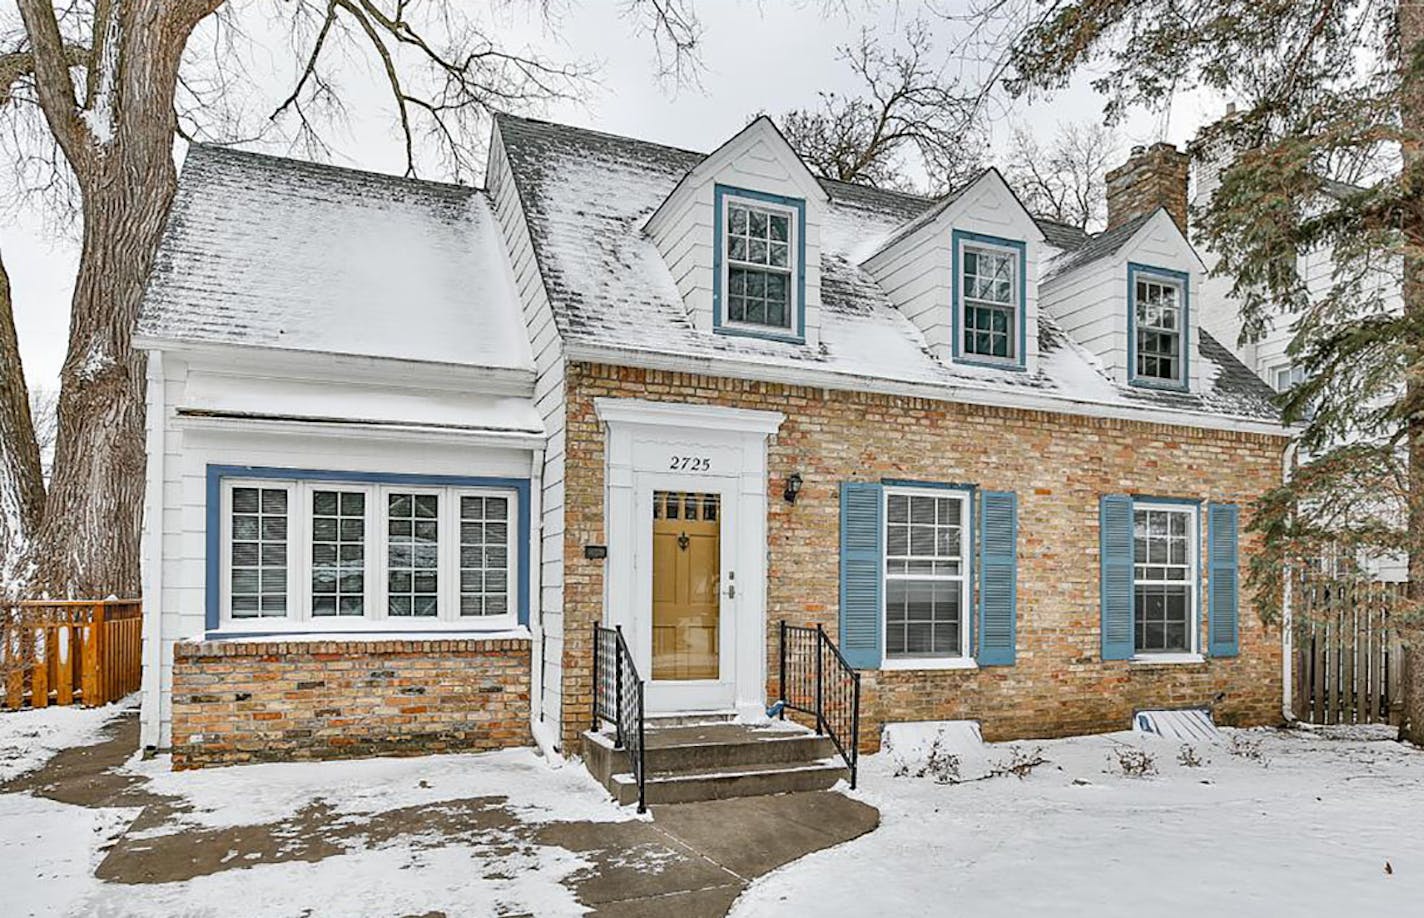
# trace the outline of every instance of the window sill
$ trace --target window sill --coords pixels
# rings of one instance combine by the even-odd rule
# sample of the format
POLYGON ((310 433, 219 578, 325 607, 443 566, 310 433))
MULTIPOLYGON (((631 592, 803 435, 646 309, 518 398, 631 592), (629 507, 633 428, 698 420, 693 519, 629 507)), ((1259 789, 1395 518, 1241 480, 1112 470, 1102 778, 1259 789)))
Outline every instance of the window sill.
POLYGON ((386 641, 531 639, 531 632, 527 627, 520 625, 499 624, 489 628, 460 627, 457 622, 444 623, 447 627, 392 627, 317 628, 305 627, 305 623, 285 626, 264 626, 255 622, 250 627, 231 622, 218 629, 205 631, 202 639, 208 641, 310 642, 333 641, 348 643, 386 641))
POLYGON ((720 324, 714 327, 714 333, 719 334, 746 337, 799 345, 805 345, 805 336, 789 331, 778 331, 769 327, 764 330, 755 326, 747 326, 732 324, 720 324))
POLYGON ((999 359, 969 355, 956 354, 953 358, 953 362, 957 365, 986 369, 1009 371, 1026 372, 1027 368, 1025 363, 1016 359, 999 359))
POLYGON ((1129 663, 1135 666, 1174 665, 1196 664, 1205 662, 1205 657, 1199 653, 1166 653, 1162 654, 1141 654, 1130 658, 1129 663))
POLYGON ((1143 377, 1134 377, 1128 380, 1130 386, 1137 388, 1176 393, 1189 393, 1190 389, 1189 384, 1178 381, 1164 380, 1159 380, 1143 377))
POLYGON ((976 660, 970 657, 954 657, 950 658, 925 658, 883 659, 880 668, 881 670, 890 671, 976 670, 980 667, 976 660))

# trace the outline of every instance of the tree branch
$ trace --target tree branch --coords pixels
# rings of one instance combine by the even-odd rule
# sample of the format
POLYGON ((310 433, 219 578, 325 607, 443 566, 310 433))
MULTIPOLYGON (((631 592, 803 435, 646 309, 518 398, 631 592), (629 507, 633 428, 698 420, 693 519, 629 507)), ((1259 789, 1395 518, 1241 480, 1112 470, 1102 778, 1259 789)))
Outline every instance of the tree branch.
POLYGON ((38 99, 47 122, 73 168, 78 173, 87 163, 91 154, 85 129, 79 117, 70 72, 71 67, 52 4, 47 0, 18 0, 22 19, 31 45, 32 65, 38 99))

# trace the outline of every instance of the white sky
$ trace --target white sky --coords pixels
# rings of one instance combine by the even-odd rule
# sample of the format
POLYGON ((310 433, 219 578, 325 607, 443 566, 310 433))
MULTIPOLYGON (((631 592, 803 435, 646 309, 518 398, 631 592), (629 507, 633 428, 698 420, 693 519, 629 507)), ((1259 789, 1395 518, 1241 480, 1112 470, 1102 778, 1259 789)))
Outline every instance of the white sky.
MULTIPOLYGON (((704 26, 702 88, 669 92, 656 81, 651 43, 622 18, 611 0, 571 0, 571 7, 550 28, 521 14, 506 13, 500 25, 503 32, 552 56, 601 62, 600 75, 582 102, 556 103, 533 115, 693 149, 711 150, 740 129, 754 112, 776 113, 817 104, 817 91, 857 92, 858 86, 836 54, 836 46, 856 40, 862 26, 892 38, 915 9, 915 3, 849 5, 847 14, 828 13, 819 4, 778 0, 705 0, 698 7, 704 26)), ((76 260, 78 231, 48 225, 36 211, 0 226, 0 249, 11 277, 22 356, 30 386, 55 387, 66 350, 69 302, 76 260)), ((351 124, 333 143, 337 162, 373 170, 401 172, 401 147, 387 98, 372 80, 353 80, 348 92, 351 124)), ((1221 103, 1193 95, 1179 100, 1166 120, 1159 114, 1139 113, 1116 130, 1120 156, 1132 145, 1162 139, 1184 144, 1200 126, 1220 114, 1221 103)), ((1014 105, 1006 116, 1048 137, 1061 122, 1101 119, 1102 101, 1082 78, 1052 98, 1014 105)), ((996 144, 1004 144, 1010 131, 1001 111, 993 132, 996 144)), ((268 89, 274 95, 288 86, 289 77, 273 70, 268 89)))

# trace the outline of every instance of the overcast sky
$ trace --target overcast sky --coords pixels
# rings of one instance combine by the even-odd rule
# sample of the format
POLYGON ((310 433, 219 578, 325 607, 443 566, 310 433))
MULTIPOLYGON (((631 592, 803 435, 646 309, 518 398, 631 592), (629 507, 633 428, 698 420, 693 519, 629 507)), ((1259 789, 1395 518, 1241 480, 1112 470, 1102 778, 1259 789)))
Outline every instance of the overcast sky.
MULTIPOLYGON (((571 5, 552 27, 521 13, 504 13, 499 27, 515 46, 527 44, 551 56, 600 62, 599 78, 581 102, 555 103, 534 115, 699 150, 711 150, 740 129, 754 112, 776 113, 815 104, 818 90, 857 91, 856 83, 836 54, 837 46, 856 40, 862 25, 891 39, 916 12, 915 3, 853 5, 846 14, 827 14, 819 4, 753 0, 709 0, 697 6, 704 24, 701 87, 670 92, 656 81, 651 43, 620 16, 611 0, 571 0, 571 5)), ((0 227, 0 248, 12 280, 18 332, 30 386, 55 387, 66 348, 69 300, 76 258, 75 233, 48 225, 39 213, 27 211, 0 227)), ((352 120, 346 135, 336 137, 335 161, 362 168, 399 173, 403 167, 401 148, 388 104, 374 81, 355 81, 348 90, 352 120)), ((1008 139, 1010 118, 1048 137, 1062 121, 1100 120, 1103 100, 1093 93, 1086 77, 1052 98, 995 111, 994 141, 1001 146, 1008 139)), ((1169 113, 1139 112, 1116 130, 1117 147, 1122 155, 1134 144, 1164 139, 1181 144, 1222 111, 1221 101, 1195 96, 1179 100, 1169 113)), ((289 77, 275 69, 270 75, 271 93, 280 92, 289 77)), ((939 27, 947 37, 954 27, 942 22, 939 27)), ((953 0, 940 0, 940 8, 954 6, 953 0)), ((257 79, 269 78, 254 64, 257 79)))

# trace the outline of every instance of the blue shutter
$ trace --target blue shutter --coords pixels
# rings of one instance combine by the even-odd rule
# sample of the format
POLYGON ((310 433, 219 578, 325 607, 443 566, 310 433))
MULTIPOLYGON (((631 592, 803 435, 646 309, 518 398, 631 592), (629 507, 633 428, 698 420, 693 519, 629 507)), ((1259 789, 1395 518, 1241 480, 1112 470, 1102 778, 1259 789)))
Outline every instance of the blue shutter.
POLYGON ((1211 656, 1231 657, 1239 653, 1239 564, 1238 509, 1235 505, 1213 503, 1208 505, 1208 596, 1209 600, 1208 651, 1211 656))
POLYGON ((1100 501, 1101 605, 1101 631, 1102 659, 1107 660, 1122 660, 1131 658, 1135 652, 1134 626, 1134 527, 1132 498, 1126 495, 1104 495, 1100 501))
POLYGON ((851 666, 861 669, 874 669, 880 666, 882 615, 883 559, 882 486, 876 483, 844 482, 841 486, 840 597, 839 640, 842 653, 851 666))
POLYGON ((1015 492, 986 491, 982 493, 981 546, 979 595, 980 619, 978 660, 981 665, 1012 665, 1015 660, 1016 616, 1016 568, 1017 504, 1015 492))

